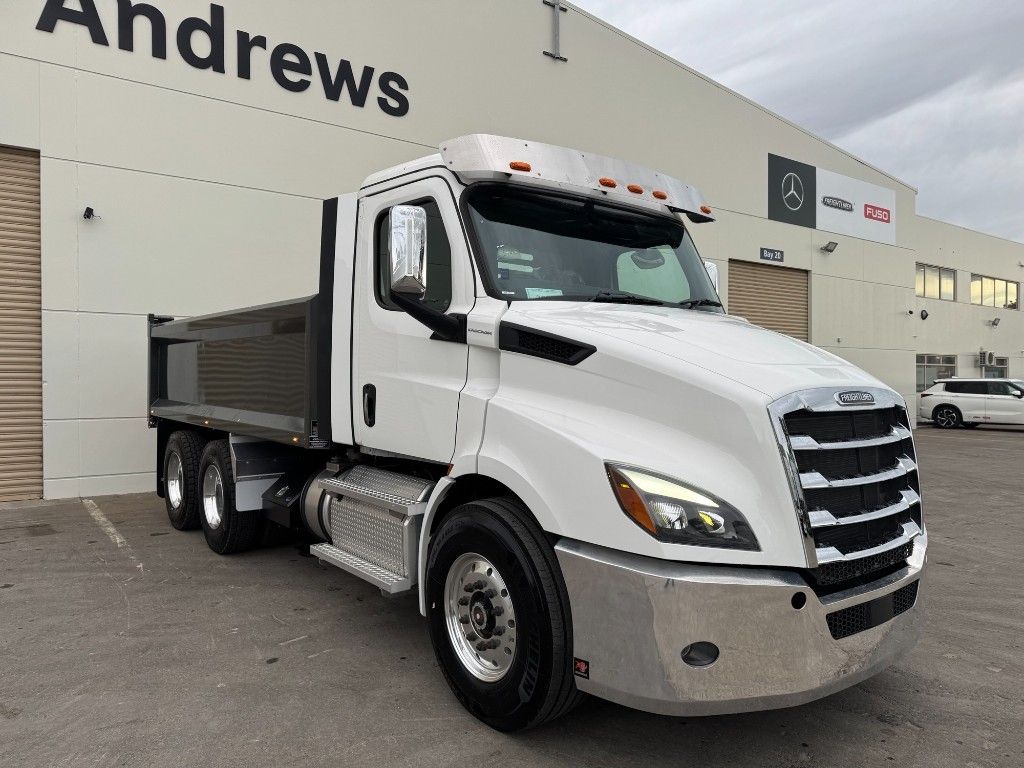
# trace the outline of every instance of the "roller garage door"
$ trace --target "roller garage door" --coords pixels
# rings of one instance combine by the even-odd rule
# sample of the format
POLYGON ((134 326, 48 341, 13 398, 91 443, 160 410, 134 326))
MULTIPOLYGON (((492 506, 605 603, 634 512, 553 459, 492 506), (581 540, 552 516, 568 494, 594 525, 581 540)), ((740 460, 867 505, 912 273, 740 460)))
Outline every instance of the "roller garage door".
POLYGON ((39 153, 0 147, 0 501, 35 499, 42 497, 42 392, 41 335, 40 214, 40 166, 39 153))
POLYGON ((809 341, 809 290, 808 271, 770 265, 731 260, 729 264, 728 283, 728 310, 730 314, 742 316, 757 325, 792 336, 803 341, 809 341))

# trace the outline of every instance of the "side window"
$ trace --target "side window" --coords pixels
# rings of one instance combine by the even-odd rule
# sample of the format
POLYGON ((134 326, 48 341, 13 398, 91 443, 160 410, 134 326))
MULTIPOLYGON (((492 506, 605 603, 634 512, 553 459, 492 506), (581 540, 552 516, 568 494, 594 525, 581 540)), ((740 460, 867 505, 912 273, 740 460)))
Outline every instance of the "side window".
POLYGON ((616 280, 618 290, 643 295, 670 302, 679 302, 690 298, 691 293, 686 275, 675 253, 671 248, 661 247, 622 253, 616 260, 616 280))
POLYGON ((988 394, 988 388, 986 382, 967 382, 963 384, 965 394, 982 395, 988 394))
MULTIPOLYGON (((422 207, 427 212, 427 290, 423 302, 437 311, 446 311, 450 305, 452 293, 452 260, 451 247, 438 204, 432 198, 408 203, 422 207)), ((378 303, 387 310, 400 311, 390 298, 390 266, 389 251, 390 211, 385 211, 378 218, 376 225, 376 245, 375 252, 377 281, 376 292, 378 303)))
POLYGON ((1013 394, 1016 390, 1009 384, 1005 382, 988 382, 988 395, 1004 395, 1008 396, 1013 394))
POLYGON ((949 393, 961 394, 965 392, 964 384, 950 382, 945 384, 945 391, 949 393))

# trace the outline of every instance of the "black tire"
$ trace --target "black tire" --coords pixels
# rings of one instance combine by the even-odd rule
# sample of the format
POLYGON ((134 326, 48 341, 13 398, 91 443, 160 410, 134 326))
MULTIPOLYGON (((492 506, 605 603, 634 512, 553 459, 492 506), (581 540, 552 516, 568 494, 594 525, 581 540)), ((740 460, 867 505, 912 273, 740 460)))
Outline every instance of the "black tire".
POLYGON ((183 531, 199 529, 200 525, 200 497, 198 483, 199 469, 204 443, 201 435, 191 431, 176 431, 170 435, 166 445, 163 459, 164 495, 166 509, 170 523, 175 529, 183 531), (170 478, 168 472, 173 458, 181 467, 181 494, 171 494, 169 484, 170 478), (180 497, 175 505, 171 498, 176 495, 180 497))
POLYGON ((262 530, 260 513, 256 511, 238 511, 235 507, 235 491, 228 440, 216 440, 208 443, 202 455, 197 484, 200 503, 200 518, 207 543, 214 552, 224 555, 245 551, 255 544, 262 530), (207 473, 213 467, 220 475, 222 504, 218 521, 214 520, 206 510, 205 501, 207 473))
POLYGON ((499 731, 510 732, 534 727, 565 714, 583 698, 576 688, 572 670, 572 627, 568 596, 553 549, 524 506, 513 498, 493 498, 460 505, 444 520, 431 541, 426 572, 428 616, 434 652, 448 684, 463 706, 478 719, 499 731), (472 674, 460 660, 449 635, 445 607, 445 586, 450 568, 463 554, 474 553, 486 558, 502 574, 515 609, 516 651, 506 675, 496 682, 484 682, 472 674))
POLYGON ((937 406, 933 412, 933 421, 938 428, 949 429, 957 428, 963 425, 962 415, 959 409, 954 406, 946 404, 937 406))

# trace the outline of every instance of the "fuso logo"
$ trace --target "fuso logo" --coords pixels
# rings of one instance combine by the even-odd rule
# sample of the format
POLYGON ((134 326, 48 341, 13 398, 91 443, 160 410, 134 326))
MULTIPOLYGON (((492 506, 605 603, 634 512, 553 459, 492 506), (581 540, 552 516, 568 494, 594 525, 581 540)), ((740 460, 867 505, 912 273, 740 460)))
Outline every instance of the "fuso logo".
POLYGON ((889 223, 891 220, 891 210, 869 204, 865 204, 864 209, 864 216, 868 219, 885 223, 889 223))

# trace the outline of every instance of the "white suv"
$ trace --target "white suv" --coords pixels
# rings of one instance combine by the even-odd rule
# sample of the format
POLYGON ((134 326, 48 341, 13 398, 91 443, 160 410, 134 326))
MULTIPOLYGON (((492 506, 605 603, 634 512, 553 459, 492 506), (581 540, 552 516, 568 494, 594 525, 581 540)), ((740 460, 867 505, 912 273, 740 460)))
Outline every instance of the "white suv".
POLYGON ((973 379, 957 378, 939 380, 919 395, 918 418, 931 421, 940 428, 975 427, 982 423, 1001 424, 1024 424, 1024 381, 1007 379, 973 379))

